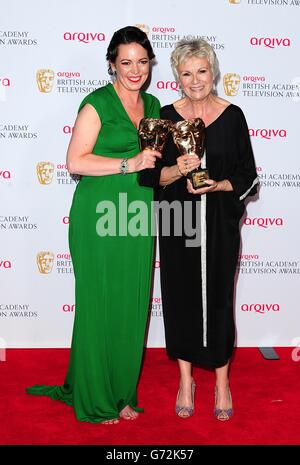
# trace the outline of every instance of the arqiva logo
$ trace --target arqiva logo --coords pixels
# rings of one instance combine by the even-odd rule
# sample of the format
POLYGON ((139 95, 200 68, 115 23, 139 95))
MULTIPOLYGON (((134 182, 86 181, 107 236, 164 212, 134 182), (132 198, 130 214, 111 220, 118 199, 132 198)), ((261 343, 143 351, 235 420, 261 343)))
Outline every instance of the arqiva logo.
POLYGON ((277 218, 270 218, 266 217, 254 218, 246 217, 244 220, 243 224, 247 226, 258 226, 263 228, 267 228, 270 226, 276 226, 280 227, 284 226, 284 219, 279 217, 277 218))
POLYGON ((157 81, 156 85, 157 89, 162 90, 173 90, 178 92, 179 90, 179 84, 175 81, 163 81, 159 80, 161 81, 157 81))
POLYGON ((4 170, 0 170, 0 179, 11 179, 11 172, 6 170, 2 171, 4 170))
POLYGON ((240 256, 239 254, 239 259, 242 260, 255 260, 259 259, 259 255, 257 254, 241 254, 240 256))
POLYGON ((291 40, 288 38, 274 38, 266 37, 251 37, 250 40, 250 44, 254 46, 264 46, 268 48, 273 48, 281 46, 286 47, 290 47, 291 45, 291 40))
POLYGON ((66 124, 63 128, 63 133, 66 134, 72 134, 74 127, 67 125, 66 124))
POLYGON ((0 270, 1 268, 3 269, 7 269, 12 268, 12 264, 10 260, 6 260, 0 259, 0 270))
POLYGON ((267 128, 259 129, 255 129, 249 128, 249 135, 252 137, 258 137, 269 140, 275 138, 286 138, 287 136, 287 131, 284 129, 265 129, 267 128))
POLYGON ((265 303, 256 303, 246 304, 246 303, 241 305, 241 310, 244 312, 254 312, 262 314, 266 313, 275 312, 279 312, 280 310, 280 305, 277 303, 269 303, 271 304, 265 303))
POLYGON ((81 76, 80 72, 76 71, 78 72, 68 71, 61 71, 57 72, 57 74, 58 77, 63 77, 70 78, 79 77, 81 76))
POLYGON ((94 32, 96 33, 90 32, 86 32, 88 33, 82 32, 65 32, 63 36, 64 40, 69 41, 75 41, 82 42, 87 44, 91 42, 100 42, 105 41, 105 34, 102 32, 94 32))
POLYGON ((247 75, 243 76, 242 80, 245 81, 249 81, 254 82, 254 83, 259 81, 264 82, 266 80, 264 76, 247 75))
POLYGON ((172 26, 173 27, 167 26, 169 27, 159 26, 154 26, 153 28, 152 26, 152 31, 155 32, 159 32, 164 34, 167 33, 172 33, 176 32, 176 29, 172 26))
POLYGON ((5 77, 6 78, 0 77, 0 86, 6 87, 10 87, 11 86, 11 82, 9 78, 5 77))
POLYGON ((70 253, 58 253, 56 256, 57 259, 71 260, 71 256, 70 253))
POLYGON ((62 311, 67 313, 68 312, 74 312, 75 310, 75 304, 63 304, 62 307, 62 311))

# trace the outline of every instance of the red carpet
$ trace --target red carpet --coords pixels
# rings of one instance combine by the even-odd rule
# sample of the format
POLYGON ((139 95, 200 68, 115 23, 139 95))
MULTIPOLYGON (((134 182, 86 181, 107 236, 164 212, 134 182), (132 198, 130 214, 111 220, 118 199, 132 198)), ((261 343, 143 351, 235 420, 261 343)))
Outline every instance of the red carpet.
POLYGON ((197 384, 195 400, 195 415, 191 419, 183 420, 176 417, 174 413, 174 405, 178 384, 177 364, 167 359, 164 349, 147 349, 139 389, 139 402, 146 410, 136 421, 122 421, 116 425, 87 424, 79 422, 75 419, 72 408, 62 403, 43 397, 25 395, 25 387, 35 384, 58 384, 63 382, 67 366, 69 350, 63 349, 11 349, 7 351, 7 362, 0 362, 0 444, 13 445, 41 444, 58 445, 68 444, 89 445, 130 445, 134 444, 151 445, 244 445, 248 444, 265 445, 300 445, 300 428, 299 375, 300 363, 292 360, 292 348, 280 348, 276 349, 281 359, 277 361, 268 361, 263 359, 257 348, 240 348, 236 351, 231 371, 231 388, 234 406, 234 416, 231 421, 222 423, 212 417, 213 403, 214 373, 197 367, 193 373, 197 384))

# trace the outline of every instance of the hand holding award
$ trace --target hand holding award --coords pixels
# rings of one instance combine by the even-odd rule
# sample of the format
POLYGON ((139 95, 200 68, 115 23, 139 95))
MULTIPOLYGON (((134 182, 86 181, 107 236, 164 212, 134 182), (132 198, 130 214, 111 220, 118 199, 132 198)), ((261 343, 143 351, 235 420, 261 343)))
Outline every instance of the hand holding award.
MULTIPOLYGON (((205 151, 204 146, 204 134, 205 126, 203 120, 199 117, 194 119, 180 121, 173 124, 173 139, 181 155, 192 154, 196 154, 201 159, 203 156, 205 151)), ((209 179, 208 170, 200 165, 200 167, 188 173, 187 177, 191 180, 194 189, 198 189, 202 187, 206 187, 208 185, 204 182, 209 179)))

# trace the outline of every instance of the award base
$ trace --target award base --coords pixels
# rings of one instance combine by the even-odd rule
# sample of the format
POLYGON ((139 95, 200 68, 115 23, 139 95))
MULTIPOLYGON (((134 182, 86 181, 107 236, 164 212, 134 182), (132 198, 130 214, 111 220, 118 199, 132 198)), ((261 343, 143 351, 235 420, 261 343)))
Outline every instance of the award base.
POLYGON ((205 182, 209 177, 208 170, 206 169, 199 169, 199 170, 192 172, 189 177, 192 183, 194 189, 198 189, 203 187, 207 187, 210 185, 205 182))

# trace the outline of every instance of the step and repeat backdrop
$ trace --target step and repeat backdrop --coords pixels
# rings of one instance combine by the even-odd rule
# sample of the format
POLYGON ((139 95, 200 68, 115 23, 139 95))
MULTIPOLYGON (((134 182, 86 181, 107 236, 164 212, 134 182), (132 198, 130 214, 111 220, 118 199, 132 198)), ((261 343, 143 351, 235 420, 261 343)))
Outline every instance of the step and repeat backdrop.
MULTIPOLYGON (((247 204, 247 212, 242 223, 242 245, 237 276, 236 307, 237 346, 294 346, 300 340, 299 283, 300 272, 299 221, 300 181, 299 143, 300 129, 300 30, 300 0, 190 0, 186 2, 171 0, 144 2, 129 0, 102 1, 56 0, 43 4, 33 0, 16 0, 2 5, 0 33, 0 347, 69 347, 75 310, 73 269, 68 246, 68 229, 70 204, 76 183, 67 172, 65 159, 68 144, 79 104, 88 93, 109 82, 105 53, 113 32, 126 25, 137 25, 147 33, 156 54, 149 91, 158 97, 163 106, 180 98, 180 93, 171 71, 169 57, 177 41, 187 37, 204 38, 214 47, 220 63, 221 75, 217 88, 219 95, 242 108, 247 118, 260 180, 259 194, 247 204)), ((148 347, 164 347, 163 313, 159 280, 160 264, 158 254, 154 263, 154 288, 149 310, 151 316, 147 342, 148 347)))

